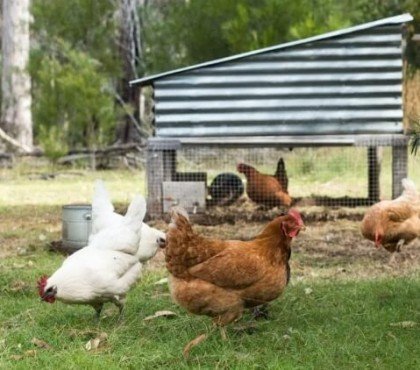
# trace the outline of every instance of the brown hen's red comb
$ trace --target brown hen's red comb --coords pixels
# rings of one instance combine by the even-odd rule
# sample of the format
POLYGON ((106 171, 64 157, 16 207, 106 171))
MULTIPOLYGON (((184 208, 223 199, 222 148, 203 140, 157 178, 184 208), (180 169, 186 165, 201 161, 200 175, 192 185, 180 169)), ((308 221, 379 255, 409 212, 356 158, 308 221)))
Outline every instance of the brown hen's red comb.
POLYGON ((288 214, 294 218, 299 225, 303 225, 303 221, 301 215, 297 209, 296 209, 293 208, 288 211, 288 214))
POLYGON ((39 296, 43 297, 45 287, 47 283, 48 276, 44 275, 37 281, 37 283, 39 296))

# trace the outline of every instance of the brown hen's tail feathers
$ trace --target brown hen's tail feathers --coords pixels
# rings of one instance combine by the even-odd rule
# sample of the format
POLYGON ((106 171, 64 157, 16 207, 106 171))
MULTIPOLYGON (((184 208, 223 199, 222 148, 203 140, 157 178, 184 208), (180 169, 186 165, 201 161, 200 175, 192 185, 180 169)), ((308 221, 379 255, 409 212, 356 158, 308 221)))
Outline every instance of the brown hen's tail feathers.
POLYGON ((182 225, 186 223, 181 221, 187 221, 188 224, 189 222, 189 217, 187 212, 183 207, 179 206, 174 206, 176 207, 172 207, 170 212, 171 218, 171 222, 169 226, 171 227, 178 228, 182 226, 182 225))
POLYGON ((276 193, 277 198, 281 201, 282 204, 288 207, 290 207, 292 203, 292 199, 287 193, 280 191, 276 193))
POLYGON ((416 202, 420 200, 419 194, 413 181, 407 178, 406 178, 402 180, 403 191, 402 196, 408 199, 408 200, 416 202))

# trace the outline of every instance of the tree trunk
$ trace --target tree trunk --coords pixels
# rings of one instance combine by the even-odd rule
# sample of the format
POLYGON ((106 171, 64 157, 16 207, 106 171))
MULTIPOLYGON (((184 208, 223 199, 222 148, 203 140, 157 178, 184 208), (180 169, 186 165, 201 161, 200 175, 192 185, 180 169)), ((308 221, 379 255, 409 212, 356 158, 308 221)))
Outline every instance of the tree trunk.
MULTIPOLYGON (((30 11, 29 6, 30 0, 21 0, 17 1, 9 0, 3 0, 2 8, 3 12, 2 33, 2 101, 0 125, 4 132, 16 141, 19 145, 11 145, 16 149, 27 151, 31 151, 33 144, 33 139, 31 105, 31 83, 28 71, 29 51, 30 44, 29 33, 30 11)), ((0 144, 5 149, 5 141, 1 141, 0 144)))
POLYGON ((141 27, 140 21, 137 13, 142 0, 120 0, 119 5, 120 31, 119 44, 123 70, 123 76, 119 82, 118 93, 121 104, 126 105, 126 111, 131 113, 125 113, 124 120, 117 130, 117 140, 124 143, 136 139, 143 135, 138 128, 140 127, 139 108, 139 89, 129 87, 129 81, 138 77, 138 69, 142 60, 141 27), (137 121, 133 123, 133 118, 137 121))

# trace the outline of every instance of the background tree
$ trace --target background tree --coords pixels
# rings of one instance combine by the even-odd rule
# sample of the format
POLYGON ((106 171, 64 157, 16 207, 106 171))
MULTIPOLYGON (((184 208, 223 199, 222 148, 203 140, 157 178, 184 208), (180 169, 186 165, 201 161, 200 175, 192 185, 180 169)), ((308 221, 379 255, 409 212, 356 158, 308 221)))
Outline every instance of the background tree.
POLYGON ((115 139, 115 127, 123 112, 115 102, 115 92, 117 81, 122 74, 116 39, 118 25, 115 16, 116 9, 114 3, 109 1, 81 0, 56 0, 49 2, 34 0, 32 6, 35 21, 33 25, 34 43, 31 61, 31 72, 33 79, 33 92, 37 97, 33 108, 37 138, 50 140, 55 134, 57 140, 62 140, 70 148, 88 147, 92 149, 112 143, 115 139))
POLYGON ((0 132, 3 141, 0 140, 0 145, 4 146, 6 141, 14 149, 28 151, 32 151, 33 141, 32 119, 31 108, 31 83, 30 76, 28 72, 29 52, 30 45, 29 38, 29 25, 30 19, 29 4, 29 0, 11 1, 7 0, 3 0, 2 5, 3 18, 2 23, 2 99, 1 103, 0 132))
MULTIPOLYGON (((30 72, 32 83, 34 128, 35 140, 57 156, 60 150, 87 147, 94 148, 128 140, 147 134, 150 130, 138 117, 139 88, 129 88, 128 81, 135 78, 214 59, 317 34, 405 12, 411 12, 416 19, 409 27, 409 34, 419 33, 420 11, 416 0, 297 0, 292 2, 285 0, 107 0, 56 0, 52 1, 32 0, 32 12, 33 16, 30 72)), ((407 53, 410 66, 415 66, 420 53, 418 44, 409 42, 407 53)))
POLYGON ((130 141, 133 137, 139 135, 143 137, 147 135, 146 131, 141 128, 139 110, 140 89, 130 87, 129 82, 137 78, 144 73, 143 50, 140 16, 139 17, 140 6, 143 2, 139 0, 122 0, 118 2, 119 34, 119 52, 122 63, 122 75, 118 84, 118 92, 116 92, 116 97, 118 101, 122 106, 124 110, 124 116, 117 130, 117 140, 124 143, 130 141))

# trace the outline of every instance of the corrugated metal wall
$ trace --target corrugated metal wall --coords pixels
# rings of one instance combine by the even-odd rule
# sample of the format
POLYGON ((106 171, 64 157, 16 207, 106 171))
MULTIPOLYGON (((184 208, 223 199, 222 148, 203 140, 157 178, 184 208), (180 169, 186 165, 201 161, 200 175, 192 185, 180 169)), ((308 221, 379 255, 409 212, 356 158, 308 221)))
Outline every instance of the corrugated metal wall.
POLYGON ((154 82, 156 135, 163 137, 266 135, 293 135, 399 133, 403 132, 402 117, 402 64, 401 25, 392 25, 373 28, 343 36, 250 56, 234 62, 228 62, 170 76, 154 82))

